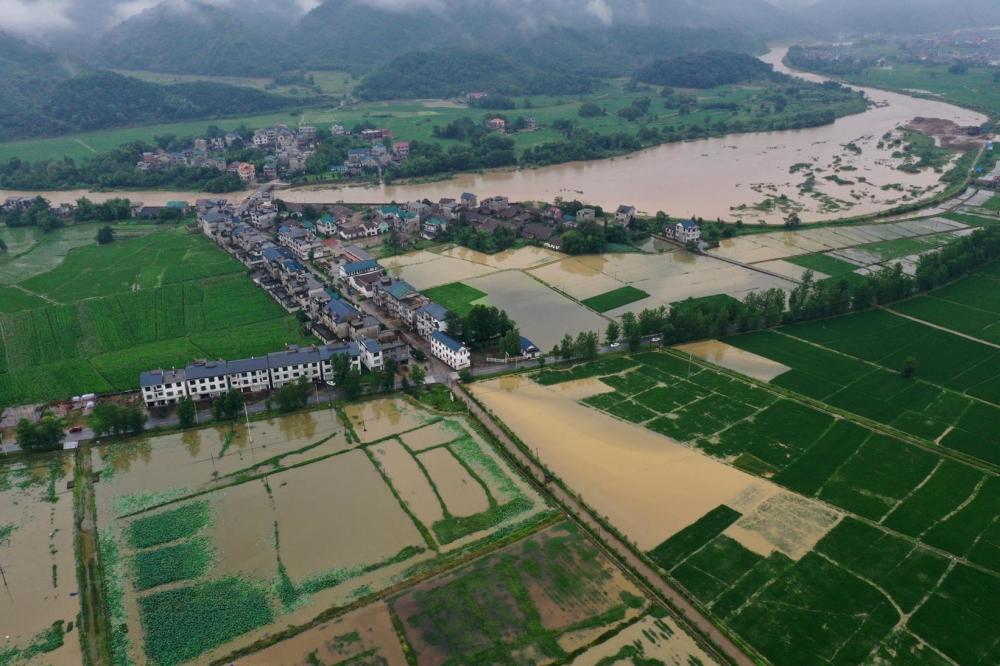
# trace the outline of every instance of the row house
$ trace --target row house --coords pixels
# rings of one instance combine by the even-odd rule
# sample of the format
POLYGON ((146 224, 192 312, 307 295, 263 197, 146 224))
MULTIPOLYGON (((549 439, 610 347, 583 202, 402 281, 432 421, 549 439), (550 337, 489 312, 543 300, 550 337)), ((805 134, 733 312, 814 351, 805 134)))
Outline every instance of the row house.
POLYGON ((453 369, 458 370, 471 366, 471 357, 470 350, 462 343, 455 340, 446 334, 438 331, 433 331, 430 338, 432 354, 453 369))
POLYGON ((413 326, 413 312, 426 302, 426 298, 407 282, 402 280, 394 280, 387 284, 383 282, 376 285, 373 299, 376 305, 385 311, 394 318, 398 319, 408 326, 413 326))
POLYGON ((303 226, 295 225, 284 225, 279 230, 277 238, 279 243, 291 249, 298 258, 303 261, 313 258, 317 253, 322 254, 326 252, 323 245, 317 241, 316 234, 303 226))
POLYGON ((159 406, 175 404, 187 395, 185 387, 185 377, 184 370, 165 370, 160 369, 140 373, 140 386, 144 403, 148 406, 159 406))
POLYGON ((429 302, 419 308, 415 311, 414 318, 415 326, 418 333, 423 338, 430 339, 432 332, 447 332, 447 309, 435 302, 429 302))
POLYGON ((355 276, 381 272, 381 268, 375 259, 369 258, 363 260, 346 262, 341 264, 339 268, 339 275, 341 279, 346 280, 355 276))
POLYGON ((370 337, 364 337, 359 340, 360 359, 363 366, 371 371, 380 370, 384 365, 384 359, 382 347, 377 339, 370 337))

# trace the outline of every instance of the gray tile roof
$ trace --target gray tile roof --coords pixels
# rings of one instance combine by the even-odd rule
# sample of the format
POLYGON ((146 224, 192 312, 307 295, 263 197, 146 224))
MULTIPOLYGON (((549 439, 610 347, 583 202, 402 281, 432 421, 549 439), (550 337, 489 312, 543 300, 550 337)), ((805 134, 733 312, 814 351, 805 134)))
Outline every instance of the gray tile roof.
POLYGON ((249 359, 241 359, 233 361, 229 361, 227 365, 227 370, 228 374, 236 374, 250 372, 266 371, 269 367, 267 357, 258 357, 249 359))
POLYGON ((171 384, 185 381, 185 372, 183 369, 179 370, 167 370, 157 369, 152 371, 142 372, 140 376, 140 386, 143 388, 166 384, 171 384))
POLYGON ((208 361, 204 363, 198 363, 187 366, 185 370, 186 379, 190 380, 219 377, 227 375, 227 361, 208 361))

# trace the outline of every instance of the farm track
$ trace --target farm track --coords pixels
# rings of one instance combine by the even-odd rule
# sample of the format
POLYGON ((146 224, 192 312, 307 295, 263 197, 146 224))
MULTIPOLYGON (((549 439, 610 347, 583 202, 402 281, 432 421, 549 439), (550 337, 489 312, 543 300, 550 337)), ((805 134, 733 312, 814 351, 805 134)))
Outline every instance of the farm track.
POLYGON ((76 473, 74 485, 77 573, 81 602, 82 639, 85 661, 88 666, 104 666, 111 663, 111 630, 104 591, 103 572, 99 559, 99 551, 96 508, 96 499, 93 486, 93 475, 89 444, 76 449, 75 460, 76 473))
POLYGON ((881 309, 900 317, 962 338, 1000 350, 1000 344, 993 343, 962 332, 905 314, 896 310, 891 307, 881 306, 876 306, 881 309))
POLYGON ((560 485, 551 483, 548 474, 540 464, 526 454, 462 386, 454 385, 453 391, 467 405, 473 416, 481 422, 504 448, 504 452, 526 473, 537 488, 556 504, 564 509, 570 517, 594 536, 596 544, 614 561, 643 589, 654 598, 665 600, 674 611, 674 616, 712 654, 722 662, 746 666, 762 662, 761 658, 748 656, 745 650, 698 609, 686 596, 671 585, 651 566, 642 559, 624 539, 608 531, 583 503, 560 485))

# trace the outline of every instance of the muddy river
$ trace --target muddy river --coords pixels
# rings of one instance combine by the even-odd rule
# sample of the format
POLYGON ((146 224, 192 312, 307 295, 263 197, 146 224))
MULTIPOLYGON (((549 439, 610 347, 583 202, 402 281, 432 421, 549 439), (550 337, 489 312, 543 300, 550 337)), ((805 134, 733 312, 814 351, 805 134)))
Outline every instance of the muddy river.
MULTIPOLYGON (((707 218, 739 216, 748 221, 776 222, 785 218, 786 210, 760 211, 751 207, 784 194, 806 222, 877 211, 894 206, 907 192, 912 196, 923 196, 939 186, 938 175, 929 170, 911 175, 897 170, 900 161, 891 158, 892 147, 877 147, 880 137, 919 116, 950 120, 961 125, 980 124, 987 118, 979 113, 937 101, 864 88, 873 105, 865 112, 842 118, 830 125, 810 129, 740 134, 711 139, 666 144, 618 158, 564 164, 535 169, 493 171, 460 175, 451 179, 428 184, 363 187, 297 189, 284 192, 282 198, 297 202, 370 202, 450 197, 467 190, 484 197, 502 193, 514 200, 550 201, 557 197, 576 198, 611 208, 626 202, 645 212, 664 210, 673 215, 699 215, 707 218), (816 170, 816 183, 812 194, 800 191, 805 172, 790 173, 792 165, 808 163, 816 170), (849 184, 826 180, 826 176, 838 174, 849 184), (903 189, 881 190, 882 186, 892 184, 903 189)), ((153 192, 124 194, 152 205, 171 199, 195 200, 198 194, 153 192)), ((782 63, 786 48, 774 48, 762 58, 780 71, 820 82, 822 77, 789 71, 782 63)), ((83 195, 83 191, 44 193, 55 202, 70 201, 83 195)), ((98 200, 123 194, 101 193, 91 196, 98 200)), ((0 190, 0 198, 16 194, 0 190)))

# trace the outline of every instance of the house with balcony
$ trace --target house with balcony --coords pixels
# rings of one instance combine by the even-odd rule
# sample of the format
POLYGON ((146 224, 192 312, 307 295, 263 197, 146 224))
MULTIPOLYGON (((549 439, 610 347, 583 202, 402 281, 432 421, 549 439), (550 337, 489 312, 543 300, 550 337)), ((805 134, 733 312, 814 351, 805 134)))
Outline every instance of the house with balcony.
POLYGON ((185 371, 185 387, 188 396, 197 401, 213 399, 226 393, 229 389, 228 373, 226 361, 197 361, 193 364, 188 366, 185 371))
POLYGON ((140 373, 140 387, 144 402, 147 407, 175 405, 187 395, 185 371, 174 369, 169 370, 158 369, 140 373))

